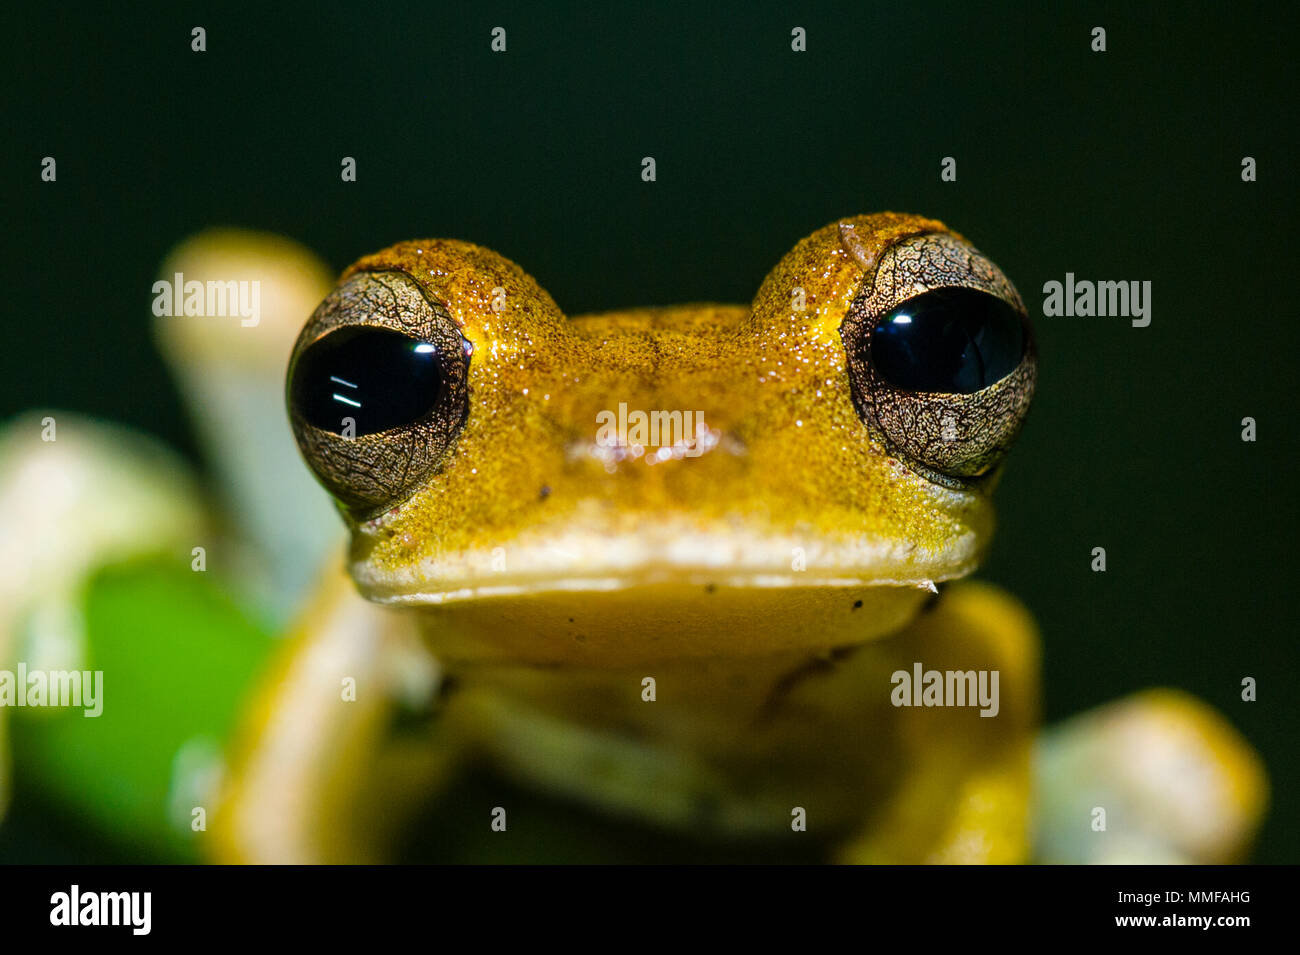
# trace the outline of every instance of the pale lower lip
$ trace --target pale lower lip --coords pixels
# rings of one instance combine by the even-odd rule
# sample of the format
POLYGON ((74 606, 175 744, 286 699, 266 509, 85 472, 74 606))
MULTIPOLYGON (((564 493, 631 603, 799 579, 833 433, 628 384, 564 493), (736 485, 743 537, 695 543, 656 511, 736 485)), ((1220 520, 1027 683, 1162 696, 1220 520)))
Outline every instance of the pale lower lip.
POLYGON ((670 585, 686 588, 771 589, 816 589, 877 587, 886 588, 915 589, 937 592, 937 582, 929 579, 917 580, 871 579, 859 577, 810 577, 806 575, 765 574, 727 575, 664 575, 637 577, 600 577, 542 578, 510 584, 499 584, 443 590, 419 591, 371 595, 370 600, 389 605, 439 605, 463 601, 498 598, 553 592, 598 593, 670 585))

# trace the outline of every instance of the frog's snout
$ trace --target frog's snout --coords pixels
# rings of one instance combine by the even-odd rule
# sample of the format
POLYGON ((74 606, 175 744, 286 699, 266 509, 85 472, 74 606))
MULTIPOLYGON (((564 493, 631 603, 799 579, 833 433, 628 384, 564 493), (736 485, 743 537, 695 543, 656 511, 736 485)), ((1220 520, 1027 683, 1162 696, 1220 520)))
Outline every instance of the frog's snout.
POLYGON ((570 463, 590 459, 601 464, 605 471, 613 473, 622 468, 638 465, 654 467, 695 460, 712 453, 743 455, 746 447, 733 431, 710 423, 718 417, 702 411, 676 411, 628 412, 622 403, 618 412, 603 412, 597 416, 597 426, 592 436, 573 440, 566 446, 566 458, 570 463))

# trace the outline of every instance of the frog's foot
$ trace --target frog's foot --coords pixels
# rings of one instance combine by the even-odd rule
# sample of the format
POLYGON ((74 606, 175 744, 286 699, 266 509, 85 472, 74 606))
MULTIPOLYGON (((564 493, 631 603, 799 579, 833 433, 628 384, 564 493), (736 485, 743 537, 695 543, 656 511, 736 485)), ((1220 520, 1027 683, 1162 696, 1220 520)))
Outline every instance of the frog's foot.
MULTIPOLYGON (((856 863, 1010 863, 1026 861, 1029 853, 1032 746, 1038 711, 1038 638, 1033 622, 1022 606, 1010 596, 980 581, 951 585, 933 609, 917 619, 907 630, 880 645, 894 656, 887 666, 912 676, 918 663, 922 673, 976 674, 976 685, 992 691, 985 701, 954 706, 945 685, 942 705, 923 694, 906 699, 893 716, 900 742, 897 770, 903 777, 885 804, 867 816, 857 835, 836 850, 837 861, 856 863)), ((901 683, 894 692, 906 698, 901 683)))
POLYGON ((1266 809, 1268 784, 1262 761, 1248 743, 1213 709, 1179 690, 1149 690, 1078 716, 1043 733, 1036 747, 1035 774, 1038 796, 1036 857, 1045 863, 1224 863, 1241 861, 1249 849, 1266 809))
POLYGON ((210 834, 209 852, 217 861, 287 864, 374 862, 385 856, 399 824, 451 774, 461 750, 441 742, 443 735, 417 720, 417 732, 402 731, 403 716, 428 710, 438 694, 439 672, 404 617, 365 602, 336 567, 310 613, 295 628, 254 701, 232 755, 232 767, 210 834))

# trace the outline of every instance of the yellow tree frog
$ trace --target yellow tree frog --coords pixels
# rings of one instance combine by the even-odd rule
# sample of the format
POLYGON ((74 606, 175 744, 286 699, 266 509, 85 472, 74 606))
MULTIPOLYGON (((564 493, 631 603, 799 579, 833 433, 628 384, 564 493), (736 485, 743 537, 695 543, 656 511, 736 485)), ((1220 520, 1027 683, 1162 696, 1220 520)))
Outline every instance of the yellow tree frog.
MULTIPOLYGON (((978 566, 993 533, 992 491, 1029 408, 1038 373, 1034 337, 1021 296, 993 262, 940 221, 887 212, 841 219, 803 239, 771 270, 750 305, 694 304, 569 317, 524 270, 486 247, 446 239, 403 242, 354 263, 307 321, 293 350, 285 388, 290 421, 305 462, 334 499, 350 534, 345 570, 368 604, 335 571, 299 624, 246 723, 213 836, 218 858, 281 861, 385 859, 410 813, 464 764, 485 760, 506 776, 597 810, 715 839, 822 846, 827 860, 897 862, 1016 862, 1032 858, 1035 826, 1033 753, 1040 705, 1037 631, 1022 605, 989 584, 962 581, 978 566), (416 743, 389 733, 395 700, 433 695, 436 714, 416 743)), ((1225 860, 1240 852, 1259 816, 1264 784, 1252 752, 1217 718, 1182 697, 1152 702, 1195 730, 1188 742, 1219 798, 1214 836, 1187 850, 1169 835, 1164 855, 1225 860)), ((1088 806, 1065 824, 1089 829, 1088 806)))

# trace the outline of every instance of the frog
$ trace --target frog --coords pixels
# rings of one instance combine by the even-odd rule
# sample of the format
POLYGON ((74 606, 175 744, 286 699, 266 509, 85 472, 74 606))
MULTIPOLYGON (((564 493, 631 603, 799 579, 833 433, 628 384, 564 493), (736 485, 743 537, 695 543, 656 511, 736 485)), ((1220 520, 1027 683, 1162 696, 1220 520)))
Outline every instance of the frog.
MULTIPOLYGON (((567 316, 535 279, 503 255, 464 240, 405 240, 352 263, 299 332, 284 376, 287 415, 303 461, 332 500, 349 538, 265 679, 237 742, 211 840, 219 861, 376 862, 394 855, 418 809, 474 765, 586 811, 708 841, 760 846, 775 859, 811 846, 821 861, 861 863, 1016 863, 1034 860, 1040 794, 1034 749, 1041 730, 1040 633, 1023 603, 995 585, 973 578, 994 536, 993 497, 1038 385, 1038 353, 1029 310, 1010 279, 966 238, 936 219, 894 212, 841 217, 798 242, 769 272, 749 305, 698 303, 567 316), (413 734, 392 730, 404 707, 424 714, 413 734)), ((1242 854, 1262 812, 1263 771, 1244 740, 1190 697, 1147 700, 1182 728, 1225 795, 1219 835, 1186 855, 1226 862, 1242 854)), ((508 806, 483 806, 483 825, 509 832, 508 806)))

